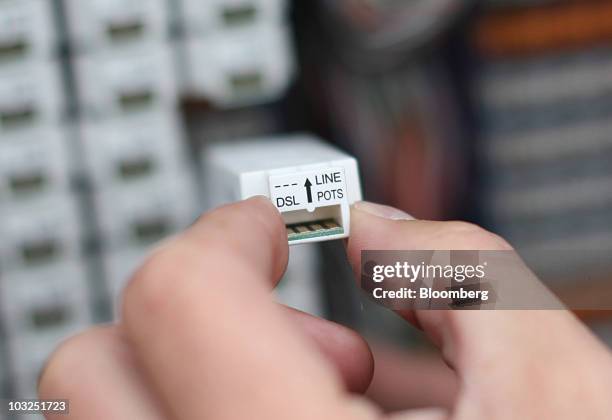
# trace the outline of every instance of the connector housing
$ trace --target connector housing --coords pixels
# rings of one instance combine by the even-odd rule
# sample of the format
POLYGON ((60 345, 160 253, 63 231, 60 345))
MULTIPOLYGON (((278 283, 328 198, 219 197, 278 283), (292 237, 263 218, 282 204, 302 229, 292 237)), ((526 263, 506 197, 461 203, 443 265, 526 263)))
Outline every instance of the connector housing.
POLYGON ((212 206, 260 195, 268 197, 277 208, 285 220, 289 244, 315 242, 348 237, 350 228, 350 205, 362 198, 357 163, 354 158, 312 136, 306 135, 293 135, 275 138, 257 139, 215 145, 205 151, 205 164, 212 206))

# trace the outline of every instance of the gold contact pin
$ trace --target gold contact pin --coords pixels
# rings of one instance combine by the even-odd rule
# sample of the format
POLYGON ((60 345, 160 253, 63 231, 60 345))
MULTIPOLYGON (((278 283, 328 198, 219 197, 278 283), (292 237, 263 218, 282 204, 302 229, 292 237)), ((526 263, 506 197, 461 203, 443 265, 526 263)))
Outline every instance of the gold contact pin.
POLYGON ((337 235, 344 233, 344 230, 335 220, 330 219, 326 220, 319 220, 311 222, 307 222, 296 224, 286 226, 286 230, 289 241, 313 238, 317 237, 337 235))
POLYGON ((324 228, 331 229, 338 228, 339 226, 335 221, 331 220, 327 220, 322 222, 322 224, 326 227, 324 228))

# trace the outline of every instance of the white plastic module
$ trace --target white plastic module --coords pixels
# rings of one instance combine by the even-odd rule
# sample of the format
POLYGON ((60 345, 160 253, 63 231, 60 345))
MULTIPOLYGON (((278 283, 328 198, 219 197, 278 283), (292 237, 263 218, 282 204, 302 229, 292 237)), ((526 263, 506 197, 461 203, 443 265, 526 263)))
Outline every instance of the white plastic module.
POLYGON ((14 206, 0 208, 0 260, 4 271, 26 269, 33 269, 51 265, 69 259, 77 259, 80 255, 80 245, 81 233, 78 209, 74 197, 67 195, 54 195, 54 196, 14 206))
POLYGON ((2 295, 2 310, 7 334, 12 337, 20 336, 24 337, 36 335, 50 339, 64 337, 82 327, 89 325, 91 321, 86 271, 80 262, 68 260, 47 266, 30 270, 14 271, 3 276, 1 287, 2 295))
POLYGON ((207 169, 207 180, 214 205, 235 201, 258 195, 268 196, 282 215, 287 226, 288 242, 292 244, 321 241, 348 237, 350 226, 350 205, 362 198, 357 163, 355 159, 336 148, 308 135, 294 135, 272 138, 254 139, 231 143, 218 144, 204 151, 205 165, 207 169))
POLYGON ((141 46, 111 50, 103 50, 93 54, 76 58, 75 65, 80 104, 86 117, 102 118, 146 112, 153 110, 166 110, 177 105, 178 91, 175 79, 172 51, 170 45, 154 45, 141 46))
POLYGON ((269 25, 265 24, 246 29, 216 33, 204 38, 187 40, 185 46, 187 66, 184 86, 187 94, 201 96, 221 108, 251 105, 271 101, 280 97, 288 87, 294 72, 294 64, 290 38, 287 28, 282 25, 269 25))
POLYGON ((0 139, 0 208, 27 200, 36 199, 54 194, 65 194, 69 192, 70 186, 70 169, 66 133, 61 129, 47 128, 43 130, 29 130, 24 133, 16 134, 0 139))
POLYGON ((67 261, 47 267, 7 273, 2 279, 0 295, 3 329, 6 334, 9 360, 8 365, 14 381, 15 391, 20 398, 36 398, 36 385, 40 370, 51 353, 61 341, 91 325, 92 320, 87 285, 87 274, 82 264, 76 261, 67 261))
POLYGON ((125 186, 121 188, 107 189, 96 194, 94 198, 98 214, 103 245, 105 250, 111 250, 120 247, 147 248, 156 242, 186 227, 195 220, 197 209, 193 190, 188 174, 181 173, 157 182, 142 183, 135 186, 125 186))
POLYGON ((182 133, 178 118, 171 109, 166 112, 155 112, 137 118, 121 119, 117 118, 101 122, 89 122, 82 125, 81 138, 89 175, 96 188, 116 188, 126 185, 167 179, 184 170, 186 160, 182 148, 182 133))
MULTIPOLYGON (((14 394, 22 398, 38 398, 38 380, 46 362, 52 353, 57 347, 68 336, 47 337, 34 334, 28 334, 28 335, 9 338, 7 341, 9 363, 8 368, 10 375, 14 394)), ((20 420, 28 418, 24 416, 17 419, 20 420)), ((34 416, 33 419, 42 420, 34 416)))
POLYGON ((52 1, 46 0, 2 0, 0 4, 0 67, 6 62, 47 59, 51 58, 56 46, 57 37, 53 21, 52 1))
POLYGON ((53 61, 35 63, 29 62, 0 66, 0 135, 15 133, 21 130, 55 125, 61 121, 65 106, 61 77, 58 63, 53 61))
POLYGON ((285 17, 287 6, 287 0, 182 0, 181 6, 185 32, 189 35, 205 35, 218 30, 225 31, 242 28, 265 22, 277 24, 281 23, 285 17))
POLYGON ((167 0, 141 0, 137 1, 115 0, 65 0, 64 4, 68 20, 69 30, 72 45, 79 51, 83 51, 121 46, 129 44, 163 40, 167 39, 169 30, 169 13, 167 0))

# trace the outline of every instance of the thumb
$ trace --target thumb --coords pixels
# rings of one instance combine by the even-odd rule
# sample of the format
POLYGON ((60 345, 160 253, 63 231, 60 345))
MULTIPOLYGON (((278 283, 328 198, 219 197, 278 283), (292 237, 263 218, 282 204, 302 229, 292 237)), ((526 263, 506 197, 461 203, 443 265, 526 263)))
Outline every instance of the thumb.
MULTIPOLYGON (((556 375, 563 372, 591 382, 594 373, 594 360, 606 366, 610 365, 609 353, 572 314, 564 310, 535 310, 531 311, 511 310, 472 311, 468 310, 419 310, 400 312, 403 317, 419 325, 441 350, 445 358, 457 372, 464 387, 470 391, 480 394, 478 400, 489 403, 493 413, 506 406, 501 395, 525 395, 520 389, 532 389, 534 380, 548 381, 548 376, 534 378, 534 369, 556 375)), ((361 250, 513 250, 502 238, 475 225, 463 222, 445 222, 419 221, 396 209, 371 203, 359 202, 351 210, 351 236, 347 245, 347 254, 355 272, 359 277, 361 250)), ((559 393, 563 393, 563 385, 559 385, 559 393)))

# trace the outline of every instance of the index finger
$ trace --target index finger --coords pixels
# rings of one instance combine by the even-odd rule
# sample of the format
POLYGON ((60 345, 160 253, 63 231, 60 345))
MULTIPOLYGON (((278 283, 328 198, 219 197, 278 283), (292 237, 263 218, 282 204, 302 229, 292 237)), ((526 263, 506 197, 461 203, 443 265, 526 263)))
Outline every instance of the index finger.
POLYGON ((307 417, 324 418, 323 413, 336 403, 341 392, 340 383, 311 343, 296 331, 271 298, 269 283, 277 281, 286 266, 288 249, 284 225, 276 209, 264 198, 255 198, 216 210, 206 215, 187 231, 159 248, 135 275, 124 293, 122 326, 151 381, 171 413, 178 418, 251 418, 254 412, 260 418, 292 418, 296 411, 307 417), (309 403, 310 398, 317 398, 317 404, 309 403))

